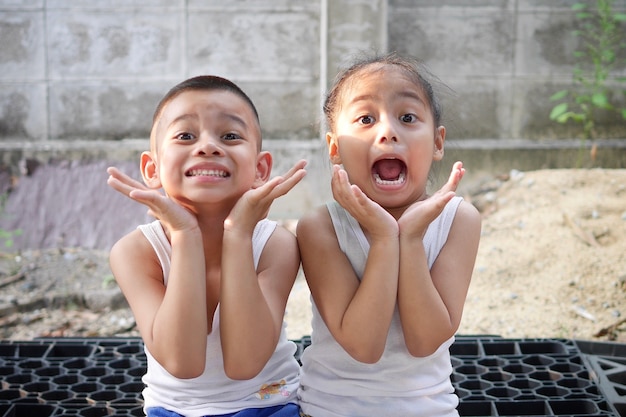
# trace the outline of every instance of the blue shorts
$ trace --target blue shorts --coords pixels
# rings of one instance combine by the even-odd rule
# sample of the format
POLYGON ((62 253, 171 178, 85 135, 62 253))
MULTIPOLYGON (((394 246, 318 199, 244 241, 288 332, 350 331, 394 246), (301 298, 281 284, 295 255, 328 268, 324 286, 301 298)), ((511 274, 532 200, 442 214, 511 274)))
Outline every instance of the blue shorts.
MULTIPOLYGON (((255 408, 242 410, 234 413, 211 416, 204 416, 207 417, 300 417, 300 409, 298 405, 290 403, 288 404, 264 408, 255 408)), ((177 413, 165 409, 161 407, 152 407, 147 410, 147 417, 185 417, 177 413)))

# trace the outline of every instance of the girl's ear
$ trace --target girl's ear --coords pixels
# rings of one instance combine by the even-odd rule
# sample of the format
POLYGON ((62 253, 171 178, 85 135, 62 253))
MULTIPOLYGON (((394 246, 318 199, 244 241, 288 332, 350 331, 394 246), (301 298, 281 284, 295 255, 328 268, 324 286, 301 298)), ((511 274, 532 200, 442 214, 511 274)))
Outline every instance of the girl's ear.
POLYGON ((161 183, 158 174, 158 169, 156 161, 151 152, 145 151, 141 154, 141 158, 140 167, 141 171, 144 182, 149 188, 153 189, 157 189, 161 187, 161 183))
POLYGON ((264 184, 269 180, 273 163, 272 155, 267 151, 263 151, 258 154, 257 159, 255 180, 252 188, 256 188, 264 184))
POLYGON ((435 135, 433 160, 438 161, 442 160, 444 153, 444 146, 445 140, 446 130, 444 126, 439 126, 436 130, 435 135))
POLYGON ((334 164, 341 164, 341 158, 339 154, 338 146, 338 142, 336 136, 330 132, 326 132, 326 140, 328 145, 328 149, 330 161, 334 164))

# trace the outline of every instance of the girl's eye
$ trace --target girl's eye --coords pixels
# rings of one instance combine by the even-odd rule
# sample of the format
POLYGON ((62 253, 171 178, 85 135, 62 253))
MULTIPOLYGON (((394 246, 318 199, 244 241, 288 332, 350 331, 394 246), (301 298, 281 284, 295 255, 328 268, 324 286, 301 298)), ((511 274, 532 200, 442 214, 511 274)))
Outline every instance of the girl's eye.
POLYGON ((191 140, 195 137, 191 134, 189 133, 184 132, 186 133, 181 133, 176 136, 177 139, 185 141, 191 140))
POLYGON ((358 119, 359 123, 366 125, 370 124, 374 122, 374 120, 372 116, 363 116, 358 119))
POLYGON ((223 138, 224 140, 229 141, 241 139, 241 138, 242 137, 235 133, 228 133, 223 136, 223 138))
POLYGON ((402 115, 400 119, 401 119, 402 122, 409 123, 415 122, 417 119, 415 115, 413 114, 404 114, 406 115, 402 115))

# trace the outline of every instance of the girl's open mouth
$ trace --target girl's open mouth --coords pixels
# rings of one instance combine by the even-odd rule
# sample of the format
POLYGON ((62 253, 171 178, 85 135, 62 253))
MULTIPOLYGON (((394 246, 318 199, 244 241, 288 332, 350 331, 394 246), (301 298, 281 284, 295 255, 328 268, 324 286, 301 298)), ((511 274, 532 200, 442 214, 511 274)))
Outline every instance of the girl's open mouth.
POLYGON ((372 174, 376 183, 380 185, 399 185, 405 182, 406 176, 406 164, 401 160, 393 158, 394 159, 382 159, 374 163, 372 170, 372 174))

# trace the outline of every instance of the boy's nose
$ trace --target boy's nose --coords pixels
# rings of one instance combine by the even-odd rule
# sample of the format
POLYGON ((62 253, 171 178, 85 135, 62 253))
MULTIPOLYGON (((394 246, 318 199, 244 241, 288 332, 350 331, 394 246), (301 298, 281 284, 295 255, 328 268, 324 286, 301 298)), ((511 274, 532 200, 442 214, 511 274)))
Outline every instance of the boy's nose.
POLYGON ((220 145, 219 140, 212 138, 207 138, 205 137, 198 141, 196 149, 196 153, 199 155, 223 155, 223 151, 220 145))

